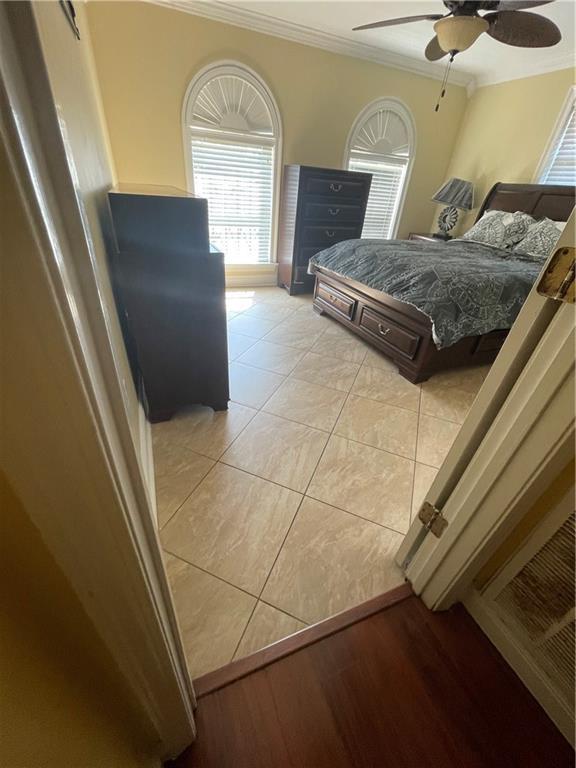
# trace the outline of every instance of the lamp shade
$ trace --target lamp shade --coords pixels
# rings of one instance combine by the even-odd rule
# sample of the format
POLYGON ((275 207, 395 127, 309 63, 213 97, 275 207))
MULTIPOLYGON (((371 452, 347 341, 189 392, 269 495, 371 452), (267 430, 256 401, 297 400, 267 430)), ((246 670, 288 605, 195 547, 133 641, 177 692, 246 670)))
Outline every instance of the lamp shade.
POLYGON ((453 206, 462 210, 471 210, 474 203, 474 192, 472 183, 458 178, 452 178, 447 182, 436 192, 432 198, 433 201, 453 206))
POLYGON ((434 29, 437 35, 439 45, 445 52, 456 53, 465 50, 471 46, 481 34, 489 28, 489 23, 486 19, 479 16, 469 15, 459 15, 457 16, 451 16, 438 20, 434 25, 434 29))

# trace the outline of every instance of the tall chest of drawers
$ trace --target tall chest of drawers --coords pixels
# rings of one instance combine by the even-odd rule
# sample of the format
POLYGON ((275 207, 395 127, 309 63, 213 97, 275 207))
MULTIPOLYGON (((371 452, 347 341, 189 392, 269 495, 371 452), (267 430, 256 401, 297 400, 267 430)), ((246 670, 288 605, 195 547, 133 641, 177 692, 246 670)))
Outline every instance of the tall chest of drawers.
POLYGON ((279 227, 278 256, 279 267, 278 283, 292 294, 312 292, 315 279, 307 273, 309 259, 316 253, 340 241, 361 237, 371 180, 371 174, 298 165, 288 165, 284 167, 279 227))
POLYGON ((110 253, 110 264, 115 296, 133 374, 137 384, 143 383, 149 420, 155 422, 168 420, 178 409, 201 403, 221 411, 228 407, 229 393, 225 298, 224 255, 209 245, 207 201, 185 192, 167 187, 120 185, 108 193, 116 241, 110 253))

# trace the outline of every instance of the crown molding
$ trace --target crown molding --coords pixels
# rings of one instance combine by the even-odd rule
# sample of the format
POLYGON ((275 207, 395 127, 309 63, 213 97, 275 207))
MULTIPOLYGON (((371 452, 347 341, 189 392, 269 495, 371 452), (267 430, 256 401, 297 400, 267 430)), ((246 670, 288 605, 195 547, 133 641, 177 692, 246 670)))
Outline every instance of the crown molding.
MULTIPOLYGON (((388 67, 413 73, 436 80, 443 80, 445 67, 413 56, 391 52, 346 38, 243 8, 218 0, 147 0, 153 4, 284 39, 335 53, 373 62, 388 67)), ((546 62, 524 63, 519 68, 507 66, 504 73, 473 73, 452 68, 450 76, 451 83, 465 87, 469 98, 477 88, 553 72, 574 66, 574 57, 572 52, 548 58, 546 62)))
MULTIPOLYGON (((266 34, 335 53, 365 60, 399 70, 406 71, 436 80, 443 80, 445 67, 427 61, 388 51, 304 26, 214 0, 147 0, 154 4, 266 34)), ((474 82, 474 76, 469 73, 458 71, 453 69, 450 76, 451 84, 467 87, 474 82)))
POLYGON ((526 64, 516 69, 508 66, 505 75, 478 74, 475 79, 477 87, 481 87, 535 76, 574 67, 574 52, 569 52, 549 59, 544 63, 526 64))

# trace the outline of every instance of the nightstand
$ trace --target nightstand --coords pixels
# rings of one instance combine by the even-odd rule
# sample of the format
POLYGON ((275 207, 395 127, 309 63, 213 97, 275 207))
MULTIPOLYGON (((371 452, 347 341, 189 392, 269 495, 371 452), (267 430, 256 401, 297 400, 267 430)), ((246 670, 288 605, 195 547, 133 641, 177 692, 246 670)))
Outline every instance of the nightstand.
POLYGON ((413 240, 428 241, 434 242, 436 241, 441 242, 446 241, 452 239, 448 236, 438 236, 431 233, 410 233, 408 237, 409 240, 413 240))

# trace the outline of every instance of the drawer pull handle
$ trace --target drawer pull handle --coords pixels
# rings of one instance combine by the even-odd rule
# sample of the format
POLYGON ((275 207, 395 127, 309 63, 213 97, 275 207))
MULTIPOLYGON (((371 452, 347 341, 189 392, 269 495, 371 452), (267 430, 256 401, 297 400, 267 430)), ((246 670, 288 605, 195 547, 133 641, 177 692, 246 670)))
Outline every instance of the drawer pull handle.
POLYGON ((380 323, 378 323, 378 329, 379 333, 383 336, 387 336, 390 332, 392 328, 386 327, 385 327, 380 323))
POLYGON ((339 301, 339 299, 335 296, 331 294, 329 294, 329 300, 334 303, 338 303, 339 301))
POLYGON ((329 208, 328 210, 329 214, 333 216, 337 216, 339 214, 341 209, 340 208, 332 209, 334 208, 329 208))
POLYGON ((334 192, 340 192, 342 189, 342 184, 332 183, 330 185, 330 190, 334 192))
POLYGON ((325 233, 327 237, 332 238, 335 236, 335 231, 331 230, 325 230, 325 233))

